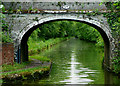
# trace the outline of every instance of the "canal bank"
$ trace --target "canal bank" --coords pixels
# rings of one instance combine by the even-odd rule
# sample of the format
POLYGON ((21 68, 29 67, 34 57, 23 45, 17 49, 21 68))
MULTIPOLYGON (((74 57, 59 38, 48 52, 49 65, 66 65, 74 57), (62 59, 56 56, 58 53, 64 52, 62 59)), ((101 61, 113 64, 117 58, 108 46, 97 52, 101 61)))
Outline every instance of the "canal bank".
MULTIPOLYGON (((4 83, 8 82, 6 83, 12 82, 12 83, 20 81, 32 80, 36 80, 36 79, 38 80, 47 76, 49 76, 50 70, 51 72, 51 67, 52 63, 50 59, 46 57, 40 56, 36 56, 35 54, 45 51, 47 49, 51 48, 51 47, 56 45, 56 44, 66 40, 68 40, 68 38, 67 37, 63 38, 59 38, 46 40, 45 42, 42 42, 42 46, 39 45, 37 45, 41 47, 40 48, 38 47, 37 49, 33 49, 36 47, 32 47, 33 50, 31 51, 33 52, 29 51, 29 55, 32 55, 30 56, 29 57, 29 61, 27 62, 25 62, 21 65, 22 64, 18 65, 17 63, 13 65, 13 67, 19 66, 23 66, 22 67, 12 68, 12 70, 10 70, 12 66, 9 65, 11 67, 7 67, 7 65, 2 65, 3 69, 1 73, 0 71, 1 74, 0 79, 0 83, 4 83)), ((38 42, 38 44, 41 44, 41 42, 38 42)), ((33 44, 31 45, 30 43, 30 46, 33 46, 33 44)), ((31 50, 31 47, 30 48, 31 50)))
POLYGON ((1 79, 3 84, 6 83, 13 83, 21 81, 32 80, 38 80, 43 78, 44 77, 48 76, 50 72, 52 63, 51 61, 41 61, 34 59, 32 59, 31 63, 24 68, 13 71, 3 72, 1 74, 2 76, 0 78, 1 79))

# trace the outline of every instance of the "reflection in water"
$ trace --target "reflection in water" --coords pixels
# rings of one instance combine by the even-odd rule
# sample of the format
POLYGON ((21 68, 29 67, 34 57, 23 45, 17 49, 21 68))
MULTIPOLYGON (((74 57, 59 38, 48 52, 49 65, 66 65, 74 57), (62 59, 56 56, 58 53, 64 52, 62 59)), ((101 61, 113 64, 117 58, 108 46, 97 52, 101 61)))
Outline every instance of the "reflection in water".
MULTIPOLYGON (((94 81, 94 80, 86 78, 86 77, 90 76, 86 73, 96 73, 94 72, 84 72, 85 74, 79 72, 83 72, 85 70, 90 70, 87 68, 82 68, 82 63, 77 62, 75 57, 77 56, 75 54, 72 50, 73 53, 71 55, 71 64, 70 62, 71 66, 69 72, 71 73, 70 76, 66 76, 70 78, 63 81, 59 81, 62 82, 66 82, 66 84, 88 84, 90 82, 94 81), (76 66, 79 66, 80 68, 81 69, 77 69, 76 66), (80 74, 79 75, 79 73, 80 73, 80 74)), ((91 71, 92 71, 92 70, 91 69, 91 71)))

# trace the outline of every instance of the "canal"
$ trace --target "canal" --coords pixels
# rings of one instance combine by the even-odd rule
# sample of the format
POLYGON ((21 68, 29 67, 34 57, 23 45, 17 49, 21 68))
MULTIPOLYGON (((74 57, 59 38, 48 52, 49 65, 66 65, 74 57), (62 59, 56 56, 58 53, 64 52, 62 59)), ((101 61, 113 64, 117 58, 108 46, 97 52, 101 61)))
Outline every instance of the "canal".
POLYGON ((39 54, 41 56, 45 56, 51 58, 52 62, 52 69, 50 73, 49 77, 47 77, 43 79, 38 81, 32 82, 33 83, 37 85, 38 84, 114 84, 118 85, 120 81, 120 78, 106 71, 102 68, 102 62, 104 54, 104 50, 99 48, 95 47, 95 44, 90 42, 84 41, 78 39, 72 38, 72 39, 62 42, 47 50, 39 54))
POLYGON ((72 38, 68 40, 55 45, 53 47, 38 54, 40 56, 44 56, 50 58, 52 61, 52 68, 50 73, 49 76, 45 77, 40 80, 32 80, 26 81, 16 82, 11 85, 9 84, 11 83, 1 85, 4 86, 41 86, 62 86, 60 85, 68 86, 72 84, 73 85, 82 86, 80 85, 87 86, 109 86, 119 86, 120 84, 120 77, 117 76, 117 75, 110 73, 106 71, 102 68, 102 63, 104 55, 104 49, 99 48, 95 46, 95 43, 93 43, 86 41, 81 40, 74 38, 72 38), (113 85, 110 85, 111 84, 113 85))

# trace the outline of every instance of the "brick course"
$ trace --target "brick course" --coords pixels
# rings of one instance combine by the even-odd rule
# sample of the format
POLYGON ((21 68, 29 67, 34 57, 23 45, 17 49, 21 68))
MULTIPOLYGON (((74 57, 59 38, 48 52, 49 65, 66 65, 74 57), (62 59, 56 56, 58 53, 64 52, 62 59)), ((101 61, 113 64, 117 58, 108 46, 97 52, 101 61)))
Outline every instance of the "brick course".
POLYGON ((13 66, 14 58, 14 47, 13 43, 3 43, 1 48, 0 46, 0 65, 5 64, 12 64, 13 66))

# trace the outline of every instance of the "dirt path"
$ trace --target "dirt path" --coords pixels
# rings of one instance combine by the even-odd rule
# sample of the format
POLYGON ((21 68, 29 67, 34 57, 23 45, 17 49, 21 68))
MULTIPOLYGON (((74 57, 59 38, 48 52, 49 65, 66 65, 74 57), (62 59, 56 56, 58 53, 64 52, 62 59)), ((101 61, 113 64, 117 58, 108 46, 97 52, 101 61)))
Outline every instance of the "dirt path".
POLYGON ((49 62, 44 61, 44 62, 36 59, 32 59, 32 62, 27 66, 25 67, 27 68, 31 68, 39 66, 43 66, 41 67, 47 66, 51 63, 49 62))

